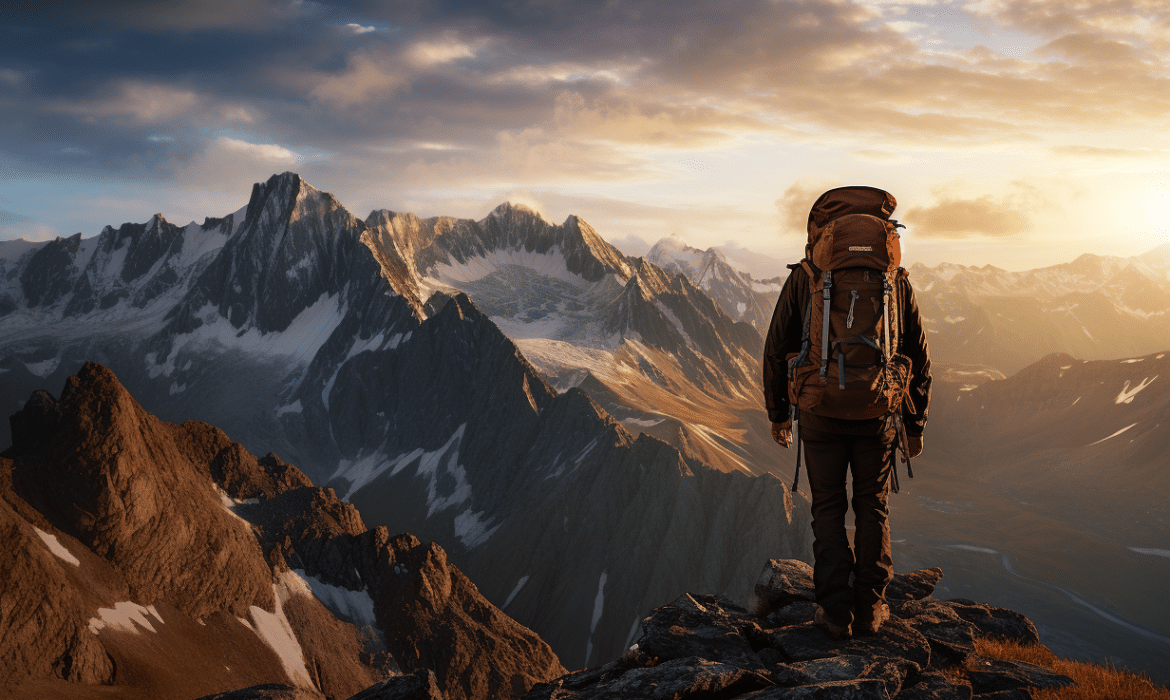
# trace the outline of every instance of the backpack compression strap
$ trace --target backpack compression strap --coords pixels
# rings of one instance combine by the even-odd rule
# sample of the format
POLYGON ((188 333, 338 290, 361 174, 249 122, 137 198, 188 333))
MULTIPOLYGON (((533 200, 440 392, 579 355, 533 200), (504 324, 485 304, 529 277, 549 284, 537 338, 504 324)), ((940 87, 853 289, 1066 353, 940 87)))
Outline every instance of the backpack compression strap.
POLYGON ((888 360, 892 354, 891 339, 890 300, 892 290, 889 273, 883 274, 883 307, 884 359, 888 360))
POLYGON ((821 349, 822 363, 820 371, 820 376, 822 380, 826 379, 830 358, 830 315, 832 279, 832 270, 824 271, 823 298, 822 351, 821 349))

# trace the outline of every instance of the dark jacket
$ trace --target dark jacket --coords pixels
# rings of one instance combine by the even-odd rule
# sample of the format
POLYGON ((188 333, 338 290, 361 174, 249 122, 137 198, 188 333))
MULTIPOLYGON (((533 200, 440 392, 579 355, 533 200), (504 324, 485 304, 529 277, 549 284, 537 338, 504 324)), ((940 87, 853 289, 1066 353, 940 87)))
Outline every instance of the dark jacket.
MULTIPOLYGON (((786 358, 788 354, 800 352, 803 336, 803 316, 810 294, 808 273, 797 264, 792 269, 779 298, 766 338, 763 361, 763 383, 766 407, 770 422, 781 423, 789 419, 790 411, 786 358)), ((932 381, 928 346, 912 287, 906 278, 899 282, 901 300, 899 351, 911 360, 910 397, 916 410, 915 415, 903 408, 903 420, 908 436, 921 436, 927 421, 932 381)), ((848 420, 802 415, 808 427, 835 432, 866 434, 879 432, 884 419, 848 420)))

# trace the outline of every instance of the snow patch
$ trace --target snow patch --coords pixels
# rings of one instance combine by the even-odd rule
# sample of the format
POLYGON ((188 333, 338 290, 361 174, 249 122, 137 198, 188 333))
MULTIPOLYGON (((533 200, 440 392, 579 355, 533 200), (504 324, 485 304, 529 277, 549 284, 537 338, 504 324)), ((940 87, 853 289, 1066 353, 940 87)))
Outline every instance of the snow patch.
POLYGON ((646 420, 634 418, 626 418, 622 420, 623 423, 635 425, 639 427, 652 427, 662 423, 665 419, 663 418, 655 420, 646 420))
POLYGON ((633 649, 632 643, 635 635, 640 628, 641 620, 641 615, 635 617, 629 633, 624 645, 628 649, 633 649))
POLYGON ((279 417, 287 413, 303 413, 303 408, 299 399, 292 403, 281 406, 276 409, 276 417, 279 417))
POLYGON ((1135 359, 1129 359, 1121 361, 1121 364, 1132 364, 1144 361, 1145 358, 1137 358, 1135 359))
POLYGON ((529 579, 530 577, 526 575, 520 578, 515 587, 506 599, 501 609, 506 609, 520 592, 529 579))
MULTIPOLYGON (((258 606, 252 606, 248 609, 251 622, 240 620, 277 654, 286 673, 295 685, 308 689, 314 687, 306 667, 303 651, 282 609, 282 600, 288 600, 290 594, 295 588, 291 589, 285 576, 278 583, 272 584, 276 598, 275 613, 271 613, 258 606)), ((301 585, 305 585, 302 579, 301 585)))
POLYGON ((373 601, 366 588, 356 591, 326 583, 308 574, 303 570, 293 570, 292 572, 306 583, 312 594, 334 614, 359 626, 368 625, 374 626, 376 622, 373 601))
POLYGON ((1143 548, 1129 547, 1130 550, 1139 553, 1143 554, 1163 557, 1170 558, 1170 550, 1163 549, 1143 548))
POLYGON ((75 566, 80 566, 80 561, 62 545, 60 543, 56 536, 34 527, 36 532, 51 552, 59 558, 75 566))
POLYGON ((602 615, 604 607, 604 589, 607 579, 607 571, 603 571, 600 575, 598 589, 595 599, 589 637, 587 641, 587 647, 585 659, 587 665, 591 656, 593 647, 592 640, 592 636, 602 615))
POLYGON ((487 541, 501 525, 488 528, 491 522, 482 518, 483 512, 474 512, 470 506, 454 518, 454 533, 465 547, 471 549, 487 541))
POLYGON ((61 360, 61 356, 59 355, 53 358, 39 362, 33 363, 25 362, 23 363, 29 372, 43 379, 48 378, 57 368, 60 364, 61 360))
POLYGON ((997 550, 981 547, 971 545, 959 544, 955 544, 951 545, 943 545, 945 548, 962 550, 988 554, 1000 554, 997 550))
POLYGON ((742 318, 742 317, 745 312, 747 308, 746 303, 742 302, 738 302, 736 306, 738 315, 742 318))
POLYGON ((214 305, 207 304, 195 314, 204 323, 190 333, 174 337, 171 354, 160 363, 156 353, 146 355, 148 369, 152 378, 161 374, 169 377, 175 368, 175 361, 180 350, 187 348, 198 349, 210 347, 227 350, 239 350, 251 355, 266 357, 284 357, 297 364, 307 365, 334 331, 346 313, 345 295, 333 296, 323 293, 316 301, 301 311, 284 331, 263 333, 252 327, 237 328, 221 315, 214 305))
POLYGON ((428 478, 428 517, 436 512, 461 504, 471 497, 471 489, 466 477, 466 471, 459 463, 459 445, 465 433, 466 424, 462 424, 442 447, 432 451, 424 451, 421 447, 392 459, 381 453, 375 452, 355 460, 341 460, 332 478, 343 478, 351 483, 343 500, 349 500, 355 492, 372 482, 388 470, 392 476, 413 463, 418 462, 417 475, 428 478), (437 491, 437 485, 441 464, 446 456, 446 466, 441 470, 453 476, 456 485, 451 495, 439 498, 437 491))
POLYGON ((949 315, 944 318, 944 321, 950 324, 955 324, 966 320, 966 317, 960 316, 949 316, 949 315))
POLYGON ((1124 433, 1135 426, 1139 423, 1135 423, 1119 430, 1111 435, 1089 444, 1088 446, 1092 446, 1100 443, 1124 433))
POLYGON ((436 265, 427 271, 427 275, 436 279, 440 282, 454 286, 478 281, 507 266, 512 265, 528 268, 543 276, 579 284, 589 284, 586 280, 574 274, 567 269, 563 252, 558 246, 553 248, 547 253, 540 253, 523 249, 499 250, 488 251, 483 255, 470 258, 463 262, 456 261, 436 265))
POLYGON ((1132 389, 1130 389, 1130 381, 1126 381, 1122 390, 1115 400, 1115 404, 1128 404, 1132 402, 1137 393, 1138 393, 1151 384, 1160 375, 1156 375, 1152 378, 1144 378, 1141 383, 1132 389))
POLYGON ((235 506, 254 503, 258 503, 258 499, 253 499, 239 500, 233 499, 221 488, 217 485, 213 486, 220 499, 222 507, 234 518, 245 525, 251 532, 251 524, 235 512, 235 506))
POLYGON ((391 349, 396 348, 399 343, 402 339, 402 334, 394 334, 387 343, 383 333, 380 333, 367 339, 363 339, 355 337, 354 341, 349 350, 345 359, 341 364, 363 352, 374 351, 387 347, 391 349))
POLYGON ((113 609, 101 608, 96 611, 98 616, 89 620, 88 625, 90 632, 96 634, 100 631, 106 629, 138 633, 140 627, 152 632, 157 632, 147 615, 154 617, 157 622, 165 624, 154 605, 144 607, 132 602, 118 602, 113 609))

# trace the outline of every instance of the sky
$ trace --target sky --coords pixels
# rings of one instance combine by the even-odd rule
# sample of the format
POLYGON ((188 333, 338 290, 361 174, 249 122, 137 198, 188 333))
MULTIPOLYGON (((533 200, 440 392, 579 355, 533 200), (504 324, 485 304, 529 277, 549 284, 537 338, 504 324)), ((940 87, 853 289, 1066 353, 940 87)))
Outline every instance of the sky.
POLYGON ((776 276, 801 253, 808 210, 818 193, 835 186, 861 184, 885 188, 897 197, 905 263, 987 265, 1016 270, 1059 264, 1086 253, 1134 256, 1170 241, 1170 4, 1162 0, 595 0, 408 0, 337 3, 300 0, 37 2, 7 0, 0 5, 0 239, 99 234, 103 226, 146 221, 157 211, 178 225, 224 215, 246 205, 253 183, 292 170, 363 218, 374 209, 480 219, 505 200, 530 206, 555 223, 577 214, 627 254, 638 255, 669 234, 701 249, 716 246, 755 277, 776 276))

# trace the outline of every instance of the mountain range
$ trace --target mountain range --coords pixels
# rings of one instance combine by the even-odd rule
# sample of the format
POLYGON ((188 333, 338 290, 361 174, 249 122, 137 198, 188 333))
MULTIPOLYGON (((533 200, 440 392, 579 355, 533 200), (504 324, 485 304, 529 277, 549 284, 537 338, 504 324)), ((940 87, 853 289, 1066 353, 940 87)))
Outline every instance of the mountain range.
MULTIPOLYGON (((784 278, 757 281, 731 267, 716 250, 698 251, 668 237, 643 258, 625 257, 576 216, 557 226, 521 206, 502 205, 480 221, 376 211, 358 220, 330 196, 288 172, 254 186, 248 205, 233 214, 179 227, 156 215, 150 221, 44 243, 0 241, 0 410, 15 413, 36 389, 58 392, 68 376, 92 358, 110 367, 147 409, 170 421, 212 421, 256 453, 272 450, 359 508, 363 522, 437 542, 493 603, 542 636, 569 668, 622 654, 636 636, 639 616, 686 590, 715 591, 746 601, 754 566, 772 556, 810 559, 807 500, 773 477, 791 475, 792 456, 771 443, 758 386, 761 335, 784 278)), ((1163 568, 1164 510, 1156 501, 1167 432, 1156 417, 1162 401, 1166 277, 1170 247, 1134 259, 1083 256, 1070 264, 1024 273, 946 265, 910 268, 935 360, 936 394, 920 472, 893 501, 899 561, 927 568, 946 558, 958 593, 1026 609, 1065 652, 1096 659, 1104 652, 1151 669, 1150 652, 1170 630, 1152 584, 1163 568), (1121 597, 1085 559, 1067 551, 1083 545, 1138 582, 1121 597), (1004 566, 987 567, 986 556, 1003 556, 1004 566)))
MULTIPOLYGON (((657 386, 670 377, 701 394, 706 389, 737 395, 740 405, 750 404, 755 329, 731 320, 691 282, 643 261, 626 260, 579 221, 553 227, 530 211, 504 205, 480 223, 373 212, 365 223, 292 173, 255 185, 247 207, 233 214, 179 227, 156 215, 148 224, 108 227, 96 238, 0 243, 0 394, 11 414, 37 389, 57 391, 68 375, 90 359, 110 367, 147 409, 170 421, 205 420, 223 426, 249 450, 274 451, 358 506, 366 522, 438 542, 497 605, 542 635, 569 666, 617 655, 627 646, 642 612, 688 588, 748 596, 752 569, 769 556, 809 557, 808 514, 777 479, 754 480, 738 469, 712 467, 697 451, 632 432, 583 387, 549 382, 490 318, 449 282, 502 284, 525 267, 501 263, 479 278, 466 271, 488 259, 554 259, 564 284, 596 291, 597 303, 563 313, 578 315, 566 328, 584 327, 592 349, 623 358, 611 370, 636 375, 631 387, 657 386)), ((739 448, 715 435, 708 440, 730 454, 739 448)), ((715 422, 699 409, 690 409, 689 422, 715 422)))

